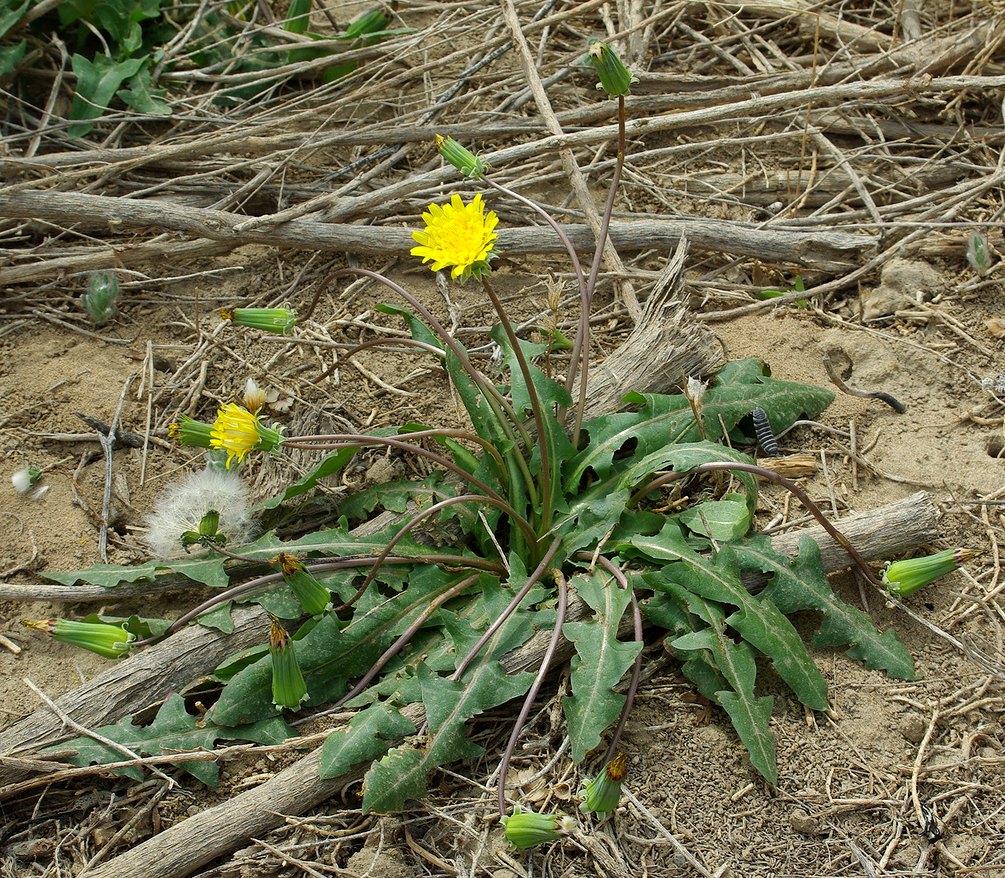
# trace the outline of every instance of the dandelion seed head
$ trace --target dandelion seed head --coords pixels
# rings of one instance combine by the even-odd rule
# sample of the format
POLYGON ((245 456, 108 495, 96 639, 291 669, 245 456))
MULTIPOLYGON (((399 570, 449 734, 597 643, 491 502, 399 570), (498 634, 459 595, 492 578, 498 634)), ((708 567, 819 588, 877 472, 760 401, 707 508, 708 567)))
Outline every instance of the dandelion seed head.
POLYGON ((146 541, 154 556, 163 560, 186 556, 180 537, 187 531, 197 531, 205 514, 214 510, 220 514, 218 533, 225 535, 228 546, 240 546, 248 542, 254 533, 255 524, 250 511, 247 487, 237 472, 210 468, 189 475, 172 486, 161 495, 147 520, 148 530, 146 541))

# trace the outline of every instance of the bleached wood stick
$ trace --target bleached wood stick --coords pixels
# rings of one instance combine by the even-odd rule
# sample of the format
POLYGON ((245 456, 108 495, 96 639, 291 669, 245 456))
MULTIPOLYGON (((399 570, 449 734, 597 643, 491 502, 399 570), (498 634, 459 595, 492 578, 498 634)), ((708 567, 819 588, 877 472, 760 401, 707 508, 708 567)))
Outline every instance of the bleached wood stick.
MULTIPOLYGON (((152 228, 182 232, 205 239, 228 242, 236 246, 253 243, 290 248, 373 254, 406 254, 414 244, 409 229, 321 222, 309 219, 295 219, 276 225, 255 225, 246 229, 248 217, 225 211, 192 207, 165 200, 128 199, 72 192, 24 190, 8 194, 0 193, 0 218, 41 220, 93 230, 102 229, 152 228)), ((868 235, 834 232, 761 227, 748 223, 692 218, 623 220, 611 222, 610 235, 616 246, 627 250, 652 249, 671 251, 683 235, 698 249, 754 256, 767 263, 791 263, 830 272, 846 270, 876 253, 876 240, 868 235)), ((498 250, 509 255, 565 252, 559 237, 537 226, 499 230, 498 250)), ((564 226, 577 249, 585 252, 593 249, 593 233, 584 223, 564 226)), ((22 266, 0 270, 0 285, 23 281, 26 276, 22 266)))

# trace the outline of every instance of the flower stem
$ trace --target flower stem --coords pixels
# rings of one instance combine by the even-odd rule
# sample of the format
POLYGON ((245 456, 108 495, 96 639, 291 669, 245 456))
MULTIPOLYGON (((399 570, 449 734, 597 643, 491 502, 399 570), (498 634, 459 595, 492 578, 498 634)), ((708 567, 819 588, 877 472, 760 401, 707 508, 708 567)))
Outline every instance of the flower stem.
POLYGON ((507 606, 492 623, 458 665, 450 679, 459 680, 480 651, 488 641, 516 609, 531 589, 541 578, 560 546, 562 541, 560 537, 556 537, 549 546, 541 560, 528 577, 527 581, 516 594, 507 606))
MULTIPOLYGON (((478 580, 482 574, 478 573, 466 578, 456 585, 439 594, 377 660, 353 688, 324 712, 333 712, 338 710, 354 697, 364 690, 385 665, 408 643, 415 634, 428 620, 436 610, 449 600, 466 589, 478 580)), ((322 714, 313 714, 313 718, 322 714)))
MULTIPOLYGON (((421 446, 392 437, 380 437, 363 434, 320 434, 289 437, 284 440, 284 447, 320 450, 330 450, 346 447, 364 447, 372 445, 385 445, 407 451, 426 458, 452 472, 489 497, 505 502, 499 494, 479 479, 466 471, 447 458, 421 446)), ((434 435, 442 435, 443 431, 418 431, 408 435, 418 438, 434 435)))
MULTIPOLYGON (((483 278, 482 283, 497 313, 512 348, 525 384, 535 423, 541 463, 540 476, 540 487, 541 509, 539 521, 539 532, 546 533, 551 529, 552 507, 552 461, 545 428, 544 418, 551 414, 545 412, 533 381, 531 370, 510 320, 494 289, 487 279, 483 278)), ((532 503, 537 499, 532 496, 532 503)))
POLYGON ((626 137, 625 133, 626 119, 624 97, 618 96, 618 141, 617 158, 605 206, 590 272, 586 285, 579 325, 571 356, 573 365, 567 378, 566 389, 571 394, 576 376, 575 367, 578 361, 582 361, 579 377, 579 395, 574 411, 574 419, 572 431, 572 444, 577 447, 585 408, 589 366, 590 330, 589 317, 603 253, 607 239, 617 191, 624 164, 626 137))
POLYGON ((487 503, 501 509, 528 537, 533 546, 536 536, 528 523, 507 503, 477 494, 465 494, 440 501, 412 517, 389 541, 373 563, 372 567, 354 596, 348 601, 336 608, 336 612, 346 608, 359 599, 373 580, 386 558, 391 555, 392 550, 403 537, 423 520, 450 506, 465 502, 487 503))
POLYGON ((566 579, 559 569, 555 569, 553 573, 558 589, 558 601, 556 613, 556 619, 551 638, 536 676, 525 698, 520 711, 515 721, 500 764, 498 787, 498 810, 501 817, 506 813, 505 793, 506 783, 511 758, 527 717, 540 688, 548 672, 561 635, 561 630, 566 616, 568 593, 566 579))

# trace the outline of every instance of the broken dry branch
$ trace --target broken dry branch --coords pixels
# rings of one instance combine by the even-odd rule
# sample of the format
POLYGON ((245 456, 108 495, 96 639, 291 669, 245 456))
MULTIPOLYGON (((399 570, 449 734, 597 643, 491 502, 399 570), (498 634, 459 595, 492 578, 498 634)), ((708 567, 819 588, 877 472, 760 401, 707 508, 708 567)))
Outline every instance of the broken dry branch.
MULTIPOLYGON (((277 226, 257 226, 239 231, 236 227, 248 218, 224 211, 188 207, 164 201, 147 201, 54 191, 22 191, 15 194, 0 194, 0 217, 41 220, 84 229, 152 228, 182 232, 237 246, 254 243, 290 248, 387 255, 407 253, 414 243, 408 229, 293 220, 277 226)), ((831 272, 843 272, 876 252, 875 239, 868 235, 762 227, 753 224, 696 218, 623 220, 611 222, 610 235, 619 250, 672 249, 684 234, 696 249, 756 257, 767 263, 790 263, 831 272)), ((536 226, 500 230, 498 248, 509 255, 565 252, 559 238, 536 226)), ((587 251, 593 248, 593 233, 586 225, 565 225, 565 229, 578 250, 587 251)), ((0 270, 0 286, 25 280, 24 267, 35 270, 34 279, 45 263, 0 270)))

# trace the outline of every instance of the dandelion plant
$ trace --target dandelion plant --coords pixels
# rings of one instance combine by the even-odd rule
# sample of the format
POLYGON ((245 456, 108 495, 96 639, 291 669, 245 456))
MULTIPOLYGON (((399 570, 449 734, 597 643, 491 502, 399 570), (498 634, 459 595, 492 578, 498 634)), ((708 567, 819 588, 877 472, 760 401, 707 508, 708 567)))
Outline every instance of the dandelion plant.
MULTIPOLYGON (((217 478, 236 479, 258 452, 280 455, 293 448, 317 452, 315 469, 264 507, 290 502, 367 447, 420 457, 435 469, 430 476, 365 489, 339 502, 340 525, 284 539, 269 530, 253 542, 218 490, 218 522, 175 515, 177 533, 152 541, 163 558, 190 553, 194 564, 166 560, 176 570, 223 577, 227 587, 168 626, 102 633, 110 654, 138 648, 238 599, 257 599, 274 615, 269 641, 218 668, 219 693, 204 722, 227 731, 274 720, 281 714, 355 710, 352 721, 328 735, 321 758, 322 776, 335 777, 364 765, 363 810, 391 812, 424 795, 436 768, 478 755, 482 749, 470 736, 470 722, 488 710, 522 699, 501 763, 497 799, 507 838, 519 848, 561 839, 572 829, 569 818, 521 809, 518 791, 507 788, 507 771, 527 717, 565 643, 573 657, 562 704, 573 761, 584 764, 582 810, 601 818, 616 810, 629 765, 620 745, 639 683, 647 625, 680 662, 683 673, 729 719, 755 770, 770 784, 778 782, 770 698, 758 687, 757 670, 768 662, 807 710, 827 710, 827 685, 789 614, 811 608, 823 616, 815 644, 846 648, 866 664, 906 680, 913 676, 911 657, 893 632, 879 633, 865 614, 844 604, 829 588, 815 543, 805 540, 796 559, 780 555, 753 529, 759 479, 772 479, 810 508, 874 583, 876 575, 796 485, 757 465, 743 449, 755 446, 755 411, 776 431, 820 414, 833 398, 829 390, 773 379, 755 359, 729 363, 714 376, 683 376, 677 393, 628 395, 626 411, 584 420, 590 316, 605 234, 600 235, 588 270, 556 221, 535 203, 497 183, 477 155, 450 138, 437 138, 439 153, 473 185, 532 207, 564 242, 579 289, 580 312, 565 375, 552 376, 558 353, 554 346, 522 338, 491 283, 499 220, 479 192, 467 200, 459 192, 425 210, 411 254, 455 282, 479 284, 498 321, 490 336, 501 354, 501 371, 487 371, 407 288, 378 272, 348 266, 329 273, 328 286, 361 275, 381 285, 391 300, 380 309, 409 328, 411 347, 440 362, 469 419, 466 427, 409 424, 386 432, 297 435, 263 419, 259 406, 224 403, 211 424, 181 417, 169 432, 178 441, 216 456, 217 478), (539 668, 508 672, 501 660, 540 632, 548 643, 539 668), (385 532, 362 538, 348 528, 380 507, 408 511, 385 532), (415 537, 422 524, 449 524, 459 536, 450 546, 426 546, 415 537), (756 596, 744 585, 747 573, 767 574, 768 587, 756 596)), ((588 55, 617 110, 620 147, 601 226, 608 228, 624 157, 625 98, 633 79, 608 45, 594 41, 588 55)), ((224 316, 242 331, 295 332, 295 317, 284 309, 237 309, 224 316)), ((346 356, 392 339, 374 339, 346 356)))

